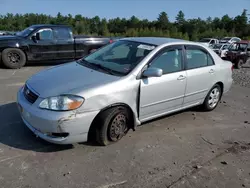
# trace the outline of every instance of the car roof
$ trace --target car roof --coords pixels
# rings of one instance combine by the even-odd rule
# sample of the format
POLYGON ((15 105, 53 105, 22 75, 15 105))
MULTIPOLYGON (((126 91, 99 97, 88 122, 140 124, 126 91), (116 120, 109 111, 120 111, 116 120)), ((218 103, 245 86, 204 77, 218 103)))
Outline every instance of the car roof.
POLYGON ((192 42, 184 40, 171 38, 157 37, 130 37, 128 38, 123 38, 120 40, 126 40, 133 41, 137 42, 150 44, 159 46, 160 45, 168 43, 181 42, 190 43, 192 42))
POLYGON ((250 43, 250 41, 244 40, 239 41, 241 42, 237 42, 237 44, 246 44, 250 43))
POLYGON ((70 27, 66 25, 61 24, 63 25, 57 24, 34 24, 36 25, 32 25, 32 27, 38 27, 36 28, 43 27, 70 27))

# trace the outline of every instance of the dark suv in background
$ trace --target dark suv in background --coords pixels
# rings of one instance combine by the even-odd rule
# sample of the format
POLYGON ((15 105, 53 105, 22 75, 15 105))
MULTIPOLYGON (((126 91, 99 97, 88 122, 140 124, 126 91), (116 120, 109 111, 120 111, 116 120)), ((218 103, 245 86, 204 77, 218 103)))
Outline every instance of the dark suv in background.
POLYGON ((232 62, 236 68, 240 69, 246 63, 250 57, 250 41, 241 41, 231 45, 226 53, 226 57, 225 57, 222 59, 228 60, 232 62))

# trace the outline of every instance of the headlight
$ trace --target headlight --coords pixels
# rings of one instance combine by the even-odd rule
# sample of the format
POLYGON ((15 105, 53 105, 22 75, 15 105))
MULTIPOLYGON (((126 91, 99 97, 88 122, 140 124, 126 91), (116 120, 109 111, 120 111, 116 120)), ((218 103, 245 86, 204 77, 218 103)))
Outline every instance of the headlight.
POLYGON ((40 108, 45 109, 59 111, 65 111, 74 110, 80 107, 83 103, 84 102, 84 98, 78 96, 72 95, 59 95, 61 96, 51 97, 47 98, 42 101, 39 106, 40 108))

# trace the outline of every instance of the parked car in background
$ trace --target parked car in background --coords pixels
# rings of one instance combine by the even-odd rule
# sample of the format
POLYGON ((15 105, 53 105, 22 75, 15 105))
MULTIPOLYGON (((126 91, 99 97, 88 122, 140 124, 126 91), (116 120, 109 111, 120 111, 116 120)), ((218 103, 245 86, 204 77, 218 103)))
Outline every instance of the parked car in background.
POLYGON ((242 41, 235 43, 229 46, 228 51, 226 53, 226 57, 224 57, 224 59, 230 61, 234 64, 236 68, 240 69, 246 63, 250 57, 250 41, 242 41))
POLYGON ((218 44, 219 42, 219 40, 214 38, 204 38, 202 39, 198 42, 209 47, 215 44, 218 44))
POLYGON ((89 36, 73 36, 71 28, 69 26, 59 25, 33 25, 20 32, 15 33, 15 35, 1 36, 0 39, 0 55, 2 62, 5 67, 14 69, 23 67, 27 62, 56 61, 68 61, 78 59, 90 53, 91 49, 97 49, 105 45, 110 43, 110 38, 97 37, 89 36))
POLYGON ((230 44, 216 44, 211 47, 215 53, 216 53, 221 57, 225 57, 225 53, 228 48, 229 48, 230 44))
POLYGON ((241 39, 237 37, 226 37, 222 38, 219 42, 220 43, 230 43, 228 44, 239 42, 241 41, 241 39))
POLYGON ((80 60, 48 69, 33 75, 19 91, 17 95, 17 101, 22 118, 27 127, 39 137, 47 141, 58 144, 68 144, 87 141, 93 135, 101 146, 119 141, 130 129, 134 129, 140 124, 158 117, 195 106, 200 106, 208 112, 215 109, 224 93, 230 90, 232 83, 232 62, 224 61, 209 48, 195 42, 186 41, 177 39, 146 37, 136 38, 124 38, 105 46, 80 60))

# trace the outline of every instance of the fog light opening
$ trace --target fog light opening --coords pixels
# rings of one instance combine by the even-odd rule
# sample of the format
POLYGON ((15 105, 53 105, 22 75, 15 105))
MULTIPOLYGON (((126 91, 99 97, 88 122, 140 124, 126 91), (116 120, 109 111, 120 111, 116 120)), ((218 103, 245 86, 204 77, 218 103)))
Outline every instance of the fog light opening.
POLYGON ((57 137, 61 137, 65 138, 65 137, 69 136, 69 133, 51 133, 51 136, 57 137))

